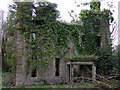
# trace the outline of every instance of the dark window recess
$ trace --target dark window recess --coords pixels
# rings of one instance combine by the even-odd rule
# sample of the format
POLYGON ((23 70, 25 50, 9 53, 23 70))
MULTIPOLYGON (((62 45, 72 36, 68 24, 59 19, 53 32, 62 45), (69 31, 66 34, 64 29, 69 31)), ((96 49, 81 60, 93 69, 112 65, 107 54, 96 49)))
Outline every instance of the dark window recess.
POLYGON ((70 79, 70 65, 68 65, 68 69, 69 77, 70 79))
MULTIPOLYGON (((37 69, 31 69, 31 77, 37 77, 37 69)), ((35 54, 33 57, 32 55, 32 60, 36 60, 35 54)))
POLYGON ((85 39, 85 35, 82 35, 81 40, 82 38, 82 42, 81 46, 84 46, 85 39))
POLYGON ((45 24, 44 20, 34 20, 35 23, 39 25, 41 25, 45 24))
POLYGON ((56 58, 55 61, 55 67, 56 69, 55 76, 59 76, 60 67, 59 69, 60 65, 60 58, 56 58))
MULTIPOLYGON (((37 67, 33 69, 31 69, 31 77, 37 77, 37 68, 36 70, 37 67)), ((33 54, 32 57, 32 61, 36 61, 36 59, 37 59, 35 54, 33 54)), ((31 68, 33 68, 32 66, 31 68)))
POLYGON ((101 47, 101 36, 97 36, 96 41, 97 46, 100 47, 101 47))
POLYGON ((37 70, 35 69, 31 71, 31 77, 37 77, 37 70))

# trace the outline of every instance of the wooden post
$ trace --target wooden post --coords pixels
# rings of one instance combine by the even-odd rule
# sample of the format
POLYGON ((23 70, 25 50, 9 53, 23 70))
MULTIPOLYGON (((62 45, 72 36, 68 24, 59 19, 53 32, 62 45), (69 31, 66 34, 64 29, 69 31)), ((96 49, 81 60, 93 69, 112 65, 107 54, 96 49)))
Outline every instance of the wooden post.
POLYGON ((71 63, 70 68, 70 83, 72 83, 73 79, 72 81, 73 77, 73 73, 74 75, 73 70, 73 65, 71 63))
POLYGON ((95 81, 96 79, 96 68, 95 64, 92 64, 92 80, 95 81))
POLYGON ((69 77, 70 80, 69 80, 71 84, 71 69, 72 66, 70 64, 70 79, 69 77))
POLYGON ((81 66, 81 72, 82 82, 84 82, 84 78, 85 78, 84 74, 84 70, 85 70, 83 66, 81 66))

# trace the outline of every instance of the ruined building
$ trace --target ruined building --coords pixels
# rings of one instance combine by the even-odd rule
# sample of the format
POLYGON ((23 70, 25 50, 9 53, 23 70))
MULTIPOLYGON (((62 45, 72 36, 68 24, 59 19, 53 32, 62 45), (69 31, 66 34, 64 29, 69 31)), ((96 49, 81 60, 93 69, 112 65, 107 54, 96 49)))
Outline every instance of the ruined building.
MULTIPOLYGON (((63 34, 66 33, 66 35, 64 36, 70 35, 67 37, 65 37, 66 42, 67 42, 67 48, 61 48, 59 53, 54 52, 54 50, 51 52, 56 53, 52 58, 52 59, 48 64, 47 69, 39 68, 32 70, 31 67, 31 65, 29 69, 27 69, 27 71, 29 71, 30 72, 26 74, 26 71, 25 67, 27 62, 27 56, 31 55, 30 59, 32 63, 37 58, 40 56, 34 57, 34 56, 42 51, 35 51, 33 55, 32 53, 35 49, 33 48, 32 50, 30 47, 26 47, 26 41, 25 43, 26 37, 22 32, 20 28, 16 28, 18 29, 15 31, 16 38, 15 36, 16 42, 16 60, 16 85, 22 85, 41 84, 49 84, 68 83, 73 83, 78 82, 78 83, 89 79, 94 81, 95 79, 96 81, 96 66, 94 62, 96 59, 93 54, 91 55, 85 55, 85 52, 83 56, 81 55, 84 53, 80 53, 80 49, 78 52, 76 45, 78 45, 79 48, 84 46, 84 44, 83 42, 85 41, 84 37, 86 37, 86 31, 84 34, 84 26, 79 24, 72 24, 62 23, 57 21, 57 24, 54 23, 54 26, 60 26, 58 25, 64 26, 66 27, 64 29, 64 27, 60 29, 61 28, 52 28, 51 31, 52 29, 57 30, 63 30, 63 34), (76 44, 74 41, 74 37, 71 36, 76 35, 78 35, 75 37, 79 37, 76 44), (73 32, 68 33, 67 34, 65 30, 68 30, 68 32, 70 28, 68 27, 72 27, 71 32, 73 29, 73 32), (74 29, 77 28, 76 30, 79 32, 75 33, 74 33, 74 29), (66 53, 65 51, 66 49, 66 53)), ((99 24, 99 31, 96 35, 96 45, 98 48, 102 48, 103 47, 111 44, 110 41, 109 23, 107 19, 107 22, 104 22, 100 21, 99 24)), ((30 32, 31 34, 30 39, 32 42, 32 38, 35 39, 37 38, 37 43, 39 44, 32 44, 38 45, 37 48, 38 46, 43 44, 44 42, 46 39, 46 41, 50 39, 48 38, 47 38, 44 40, 41 40, 40 36, 42 36, 38 30, 38 32, 32 31, 34 32, 30 32)), ((46 23, 49 23, 47 21, 51 22, 51 20, 52 16, 50 19, 46 18, 48 20, 45 22, 44 23, 41 19, 40 21, 38 16, 34 21, 36 24, 37 25, 43 25, 43 27, 46 23)), ((94 15, 95 16, 102 16, 105 20, 104 16, 107 14, 101 13, 100 14, 100 15, 95 11, 94 11, 95 7, 91 7, 91 12, 93 9, 94 15)), ((53 42, 51 42, 50 41, 50 45, 52 48, 56 48, 57 46, 57 44, 53 42)), ((42 7, 42 6, 38 8, 36 6, 35 10, 39 9, 39 11, 42 7)), ((64 41, 58 41, 58 43, 61 42, 62 44, 66 43, 64 41)), ((100 5, 98 5, 97 8, 101 12, 100 9, 100 5)), ((22 24, 22 23, 18 23, 17 26, 23 25, 22 24)), ((48 8, 52 8, 52 6, 50 6, 47 4, 44 5, 48 5, 48 8)), ((44 13, 44 14, 49 16, 48 12, 44 13)), ((53 37, 55 40, 57 38, 57 34, 54 38, 54 35, 53 37)), ((48 28, 43 28, 43 30, 46 30, 50 28, 48 28)), ((48 50, 43 47, 43 51, 48 50)), ((36 12, 38 15, 39 16, 40 13, 36 11, 36 12)), ((48 57, 49 60, 50 56, 46 56, 44 56, 47 58, 48 57)), ((39 26, 35 29, 36 31, 39 27, 39 26)), ((52 22, 56 22, 56 21, 52 21, 52 22)), ((49 42, 45 42, 48 44, 49 42)), ((36 65, 39 66, 40 64, 36 65)), ((24 12, 21 13, 24 14, 24 12)), ((41 46, 39 47, 41 48, 42 46, 41 46)), ((54 32, 55 33, 58 31, 54 32)), ((61 36, 62 38, 62 33, 61 36)))

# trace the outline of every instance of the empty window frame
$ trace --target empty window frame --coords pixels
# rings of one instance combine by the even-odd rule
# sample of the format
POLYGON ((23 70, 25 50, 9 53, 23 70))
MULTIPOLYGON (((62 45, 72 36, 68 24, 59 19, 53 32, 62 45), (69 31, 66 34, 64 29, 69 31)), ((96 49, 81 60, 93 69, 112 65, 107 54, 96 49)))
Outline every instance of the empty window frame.
POLYGON ((97 47, 101 47, 101 36, 97 36, 96 39, 96 41, 97 47))
POLYGON ((55 65, 56 71, 55 72, 55 76, 59 76, 60 74, 60 58, 55 58, 55 65))
POLYGON ((81 39, 82 39, 81 47, 82 46, 84 46, 85 39, 85 35, 82 35, 81 39))
MULTIPOLYGON (((31 67, 31 77, 37 77, 37 68, 36 70, 37 67, 33 69, 33 64, 31 67)), ((37 58, 36 59, 36 54, 32 54, 32 61, 33 63, 36 62, 37 58)))
POLYGON ((37 70, 35 69, 31 71, 31 77, 37 77, 37 70))

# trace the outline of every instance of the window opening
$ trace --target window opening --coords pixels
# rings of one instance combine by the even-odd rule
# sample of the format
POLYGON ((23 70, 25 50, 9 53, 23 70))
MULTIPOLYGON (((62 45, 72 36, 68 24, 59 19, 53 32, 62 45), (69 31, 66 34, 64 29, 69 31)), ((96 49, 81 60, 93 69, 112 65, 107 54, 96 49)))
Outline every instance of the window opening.
POLYGON ((55 76, 59 76, 60 67, 59 69, 60 65, 60 58, 56 58, 55 61, 55 67, 56 69, 55 76))

